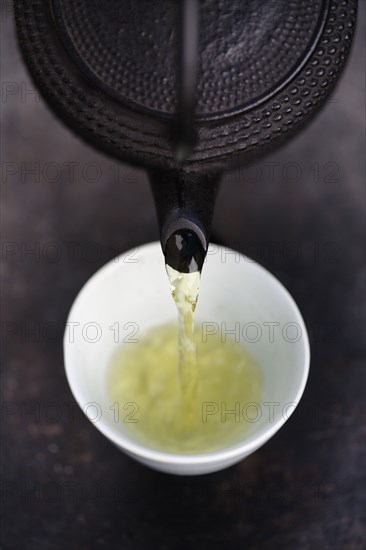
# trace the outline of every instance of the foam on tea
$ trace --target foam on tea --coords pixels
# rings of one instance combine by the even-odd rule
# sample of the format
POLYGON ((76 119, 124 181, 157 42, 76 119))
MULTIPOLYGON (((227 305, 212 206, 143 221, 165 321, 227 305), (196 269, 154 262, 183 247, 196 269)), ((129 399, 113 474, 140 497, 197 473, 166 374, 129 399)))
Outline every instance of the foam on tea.
POLYGON ((163 451, 188 454, 209 452, 232 445, 240 441, 244 432, 252 424, 248 421, 247 404, 260 403, 262 391, 262 379, 260 369, 242 345, 229 339, 222 343, 219 333, 205 336, 204 328, 198 326, 193 333, 197 356, 194 374, 194 392, 190 393, 192 388, 189 378, 191 371, 187 370, 188 381, 184 393, 180 376, 177 370, 177 350, 178 328, 175 323, 154 328, 139 337, 139 344, 122 345, 113 358, 108 373, 108 393, 112 405, 118 403, 119 419, 124 428, 134 439, 151 448, 163 451))

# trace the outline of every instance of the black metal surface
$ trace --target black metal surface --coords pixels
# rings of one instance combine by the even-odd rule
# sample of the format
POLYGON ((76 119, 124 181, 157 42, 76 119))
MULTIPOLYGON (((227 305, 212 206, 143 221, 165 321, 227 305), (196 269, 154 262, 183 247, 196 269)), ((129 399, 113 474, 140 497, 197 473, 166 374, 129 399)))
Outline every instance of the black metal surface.
POLYGON ((211 222, 221 175, 213 173, 191 175, 185 171, 149 170, 150 181, 156 207, 162 248, 165 252, 167 242, 173 233, 182 230, 188 230, 194 233, 206 252, 210 240, 211 222))
MULTIPOLYGON (((197 65, 198 73, 197 114, 198 118, 218 118, 233 112, 241 112, 272 96, 296 74, 313 50, 319 34, 323 29, 329 6, 328 0, 295 0, 291 2, 284 0, 252 0, 246 1, 211 0, 199 2, 201 27, 199 39, 197 65)), ((161 0, 155 3, 148 0, 114 0, 102 3, 97 0, 52 0, 58 30, 65 46, 79 67, 98 87, 134 108, 150 111, 152 115, 174 116, 177 104, 177 90, 179 78, 177 74, 177 56, 179 29, 178 22, 185 12, 195 10, 195 6, 190 6, 181 13, 181 1, 161 0)), ((198 0, 187 0, 187 4, 196 4, 198 0)), ((191 39, 195 41, 195 31, 193 27, 191 39)))
POLYGON ((181 273, 189 273, 201 271, 204 261, 206 255, 206 251, 194 232, 187 230, 179 230, 175 232, 168 238, 164 252, 166 264, 181 273))
POLYGON ((176 144, 176 155, 178 159, 185 160, 192 152, 197 140, 197 134, 195 126, 195 118, 197 95, 197 84, 199 49, 199 38, 201 25, 200 0, 180 0, 180 8, 176 25, 177 25, 179 40, 178 44, 177 89, 177 96, 176 119, 173 125, 173 139, 176 144))
MULTIPOLYGON (((335 0, 326 11, 326 1, 260 2, 252 1, 237 3, 222 0, 218 2, 203 2, 202 27, 200 46, 197 113, 202 118, 197 125, 197 145, 183 166, 190 171, 221 170, 234 162, 251 160, 292 135, 306 123, 324 102, 335 86, 349 52, 356 15, 356 0, 335 0)), ((172 146, 170 121, 160 115, 174 115, 177 96, 175 66, 174 2, 108 2, 104 3, 53 1, 56 25, 48 2, 39 0, 15 0, 18 33, 24 56, 33 78, 53 108, 72 128, 97 147, 121 159, 141 165, 175 169, 183 168, 172 146)))

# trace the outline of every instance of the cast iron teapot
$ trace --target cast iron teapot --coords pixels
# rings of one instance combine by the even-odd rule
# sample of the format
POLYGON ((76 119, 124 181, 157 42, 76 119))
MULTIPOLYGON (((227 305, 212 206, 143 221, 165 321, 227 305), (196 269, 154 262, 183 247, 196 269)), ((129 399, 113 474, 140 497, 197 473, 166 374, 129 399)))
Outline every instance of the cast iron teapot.
POLYGON ((168 264, 182 271, 200 269, 207 249, 215 197, 222 171, 235 164, 252 162, 292 136, 308 122, 324 103, 336 85, 348 55, 355 25, 357 0, 30 0, 15 0, 17 31, 25 61, 35 82, 48 102, 65 123, 94 146, 122 161, 145 167, 149 173, 157 209, 163 251, 168 264))

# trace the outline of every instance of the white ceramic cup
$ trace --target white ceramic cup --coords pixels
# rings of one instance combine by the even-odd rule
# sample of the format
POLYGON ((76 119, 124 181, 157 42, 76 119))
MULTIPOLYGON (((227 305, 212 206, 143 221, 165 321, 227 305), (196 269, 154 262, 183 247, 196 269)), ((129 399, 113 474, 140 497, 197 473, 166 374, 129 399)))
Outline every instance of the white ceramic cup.
POLYGON ((106 372, 111 357, 119 345, 139 345, 134 342, 142 332, 157 325, 177 320, 176 307, 170 294, 160 243, 155 242, 132 250, 109 262, 90 279, 77 296, 69 314, 64 337, 64 358, 67 377, 76 401, 95 426, 120 449, 143 464, 164 472, 185 475, 205 474, 225 468, 239 461, 255 451, 273 436, 287 420, 300 400, 308 377, 310 354, 307 332, 301 315, 292 297, 277 279, 261 266, 233 250, 215 245, 210 246, 203 270, 199 299, 196 311, 197 322, 211 323, 209 331, 216 327, 225 335, 233 331, 232 337, 238 337, 255 359, 262 370, 264 388, 262 402, 251 408, 250 427, 243 430, 243 438, 235 445, 218 451, 189 455, 161 452, 143 445, 134 439, 112 409, 107 395, 106 372))

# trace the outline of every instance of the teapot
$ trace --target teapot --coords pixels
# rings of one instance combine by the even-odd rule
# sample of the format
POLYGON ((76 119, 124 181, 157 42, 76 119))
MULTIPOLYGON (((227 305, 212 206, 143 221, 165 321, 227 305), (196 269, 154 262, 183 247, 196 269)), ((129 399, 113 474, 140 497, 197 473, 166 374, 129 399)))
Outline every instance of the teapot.
POLYGON ((180 271, 200 270, 208 247, 213 209, 222 172, 238 164, 251 163, 292 137, 307 124, 325 103, 337 83, 349 53, 356 21, 357 0, 107 0, 14 0, 17 32, 25 62, 34 81, 49 104, 60 118, 91 145, 121 161, 144 167, 148 172, 156 206, 162 248, 166 263, 180 271))

